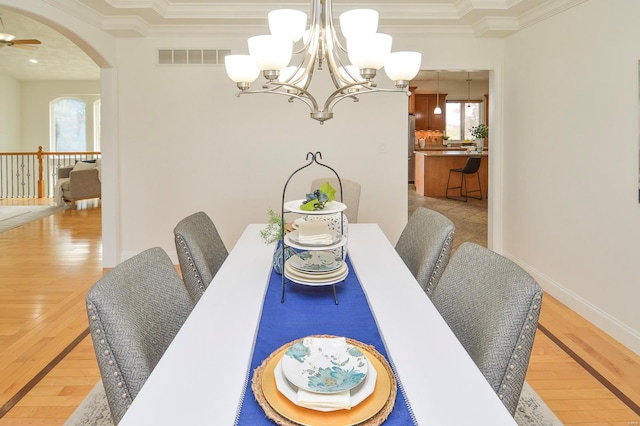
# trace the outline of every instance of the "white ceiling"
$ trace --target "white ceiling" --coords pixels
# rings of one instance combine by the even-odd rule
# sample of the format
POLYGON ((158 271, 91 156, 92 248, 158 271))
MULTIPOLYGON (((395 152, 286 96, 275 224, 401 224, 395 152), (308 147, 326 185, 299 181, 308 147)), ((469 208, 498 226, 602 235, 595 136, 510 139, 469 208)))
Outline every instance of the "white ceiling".
MULTIPOLYGON (((53 4, 58 4, 66 10, 118 37, 144 37, 151 34, 200 33, 204 34, 259 33, 267 27, 266 15, 271 10, 278 8, 292 8, 309 12, 309 1, 281 0, 274 1, 258 0, 47 0, 53 4)), ((334 0, 333 8, 334 16, 348 9, 370 7, 380 11, 380 30, 392 34, 404 34, 425 37, 503 37, 587 0, 403 0, 401 4, 390 0, 334 0)), ((51 28, 13 10, 0 7, 0 13, 5 29, 0 31, 15 35, 17 39, 37 38, 43 43, 35 50, 12 47, 0 47, 0 72, 21 80, 98 80, 100 72, 96 64, 73 43, 51 28), (31 58, 38 59, 38 64, 28 63, 31 58)), ((423 73, 425 79, 434 79, 436 74, 423 73)), ((441 73, 440 79, 448 78, 441 73)))

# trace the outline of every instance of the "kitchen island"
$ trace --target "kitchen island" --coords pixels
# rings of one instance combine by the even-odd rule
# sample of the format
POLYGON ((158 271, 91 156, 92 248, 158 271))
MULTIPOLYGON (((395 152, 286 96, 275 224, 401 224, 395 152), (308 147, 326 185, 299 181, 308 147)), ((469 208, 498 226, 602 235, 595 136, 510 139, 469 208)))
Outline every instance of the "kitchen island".
MULTIPOLYGON (((486 197, 488 189, 488 151, 484 150, 482 153, 470 152, 459 150, 415 150, 415 180, 416 192, 421 195, 435 197, 442 197, 446 196, 448 178, 450 169, 455 168, 463 168, 468 158, 480 156, 482 158, 479 173, 483 198, 486 197)), ((467 182, 469 190, 477 190, 477 179, 473 176, 468 176, 467 182)), ((451 177, 451 186, 460 186, 461 178, 461 173, 454 173, 451 177)), ((460 195, 456 190, 451 190, 449 196, 455 196, 460 195)))

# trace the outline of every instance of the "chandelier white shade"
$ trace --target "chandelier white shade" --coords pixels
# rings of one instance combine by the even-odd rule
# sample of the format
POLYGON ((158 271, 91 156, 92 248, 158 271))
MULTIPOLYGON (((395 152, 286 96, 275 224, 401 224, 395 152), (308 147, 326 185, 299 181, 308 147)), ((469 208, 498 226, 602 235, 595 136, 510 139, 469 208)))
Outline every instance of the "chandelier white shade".
POLYGON ((400 52, 394 52, 389 54, 385 62, 384 67, 386 73, 389 78, 394 81, 406 82, 405 88, 411 78, 415 77, 417 73, 413 71, 420 68, 421 54, 416 52, 410 52, 402 51, 400 52))
POLYGON ((340 16, 340 27, 343 35, 347 40, 354 37, 374 34, 377 32, 379 15, 377 11, 369 9, 355 9, 342 13, 340 16))
POLYGON ((307 17, 305 13, 300 11, 289 9, 280 9, 272 11, 268 14, 269 29, 271 34, 285 36, 289 38, 295 43, 301 39, 306 29, 307 17))
POLYGON ((225 66, 227 73, 231 79, 239 85, 247 84, 247 89, 249 84, 256 80, 261 70, 255 65, 255 60, 248 55, 230 55, 225 58, 225 66))
POLYGON ((287 36, 281 35, 262 35, 252 37, 248 39, 248 46, 250 57, 254 59, 256 65, 261 71, 270 70, 280 71, 288 65, 292 55, 292 42, 287 36))
POLYGON ((300 11, 289 9, 274 10, 268 14, 270 35, 261 35, 249 38, 248 43, 249 55, 228 55, 225 59, 227 73, 241 91, 237 94, 266 93, 286 95, 290 100, 299 99, 310 107, 310 116, 321 123, 333 117, 332 110, 336 103, 346 98, 356 101, 359 94, 379 92, 402 92, 409 96, 408 88, 409 82, 419 72, 422 54, 415 52, 391 52, 392 36, 378 32, 378 12, 370 9, 356 9, 342 13, 339 18, 342 38, 339 37, 333 23, 331 0, 311 0, 311 13, 310 24, 307 29, 307 15, 300 11), (321 107, 308 89, 315 70, 322 70, 326 66, 335 89, 327 98, 321 107), (387 77, 394 81, 396 89, 381 89, 373 82, 378 70, 384 67, 387 77), (255 81, 261 71, 266 81, 260 90, 250 90, 251 83, 255 81))
POLYGON ((368 35, 359 35, 347 40, 348 57, 352 64, 359 69, 373 69, 377 70, 383 67, 387 58, 391 52, 392 38, 389 34, 375 33, 368 35))

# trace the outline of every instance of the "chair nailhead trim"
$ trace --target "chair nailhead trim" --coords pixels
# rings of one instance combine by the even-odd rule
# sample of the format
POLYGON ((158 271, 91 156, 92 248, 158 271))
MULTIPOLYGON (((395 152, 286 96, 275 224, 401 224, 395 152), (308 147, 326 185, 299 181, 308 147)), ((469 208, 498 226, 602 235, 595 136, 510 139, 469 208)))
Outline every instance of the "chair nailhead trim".
POLYGON ((193 260, 184 240, 181 236, 176 236, 182 249, 187 257, 188 263, 192 270, 193 276, 197 282, 200 289, 204 291, 204 284, 193 261, 193 260))
MULTIPOLYGON (((115 363, 113 359, 108 359, 107 363, 110 367, 114 367, 115 363)), ((107 349, 103 350, 103 355, 106 357, 110 357, 110 351, 107 349)), ((101 338, 97 340, 100 345, 105 345, 105 338, 101 338)), ((123 388, 123 381, 118 381, 115 385, 119 388, 123 388)), ((120 375, 118 371, 113 371, 113 377, 117 379, 120 375)), ((97 335, 101 335, 101 329, 97 328, 93 331, 97 335)), ((128 399, 127 393, 122 393, 121 396, 124 401, 128 399)), ((97 321, 96 315, 91 315, 90 318, 93 321, 97 321)), ((93 306, 90 304, 88 304, 87 307, 88 310, 93 310, 93 306)), ((127 409, 131 406, 127 403, 126 407, 127 409)))

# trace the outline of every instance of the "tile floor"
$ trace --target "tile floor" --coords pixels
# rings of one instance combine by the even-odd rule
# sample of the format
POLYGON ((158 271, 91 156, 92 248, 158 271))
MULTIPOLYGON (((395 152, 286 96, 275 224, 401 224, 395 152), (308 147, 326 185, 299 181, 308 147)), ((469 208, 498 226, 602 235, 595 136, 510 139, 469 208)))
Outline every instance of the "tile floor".
POLYGON ((487 246, 487 202, 486 197, 482 200, 469 199, 468 202, 453 200, 442 197, 427 197, 416 194, 415 185, 409 184, 408 191, 408 210, 410 216, 417 207, 424 207, 438 212, 449 218, 454 224, 456 228, 453 244, 453 251, 463 242, 470 241, 485 247, 487 246))

